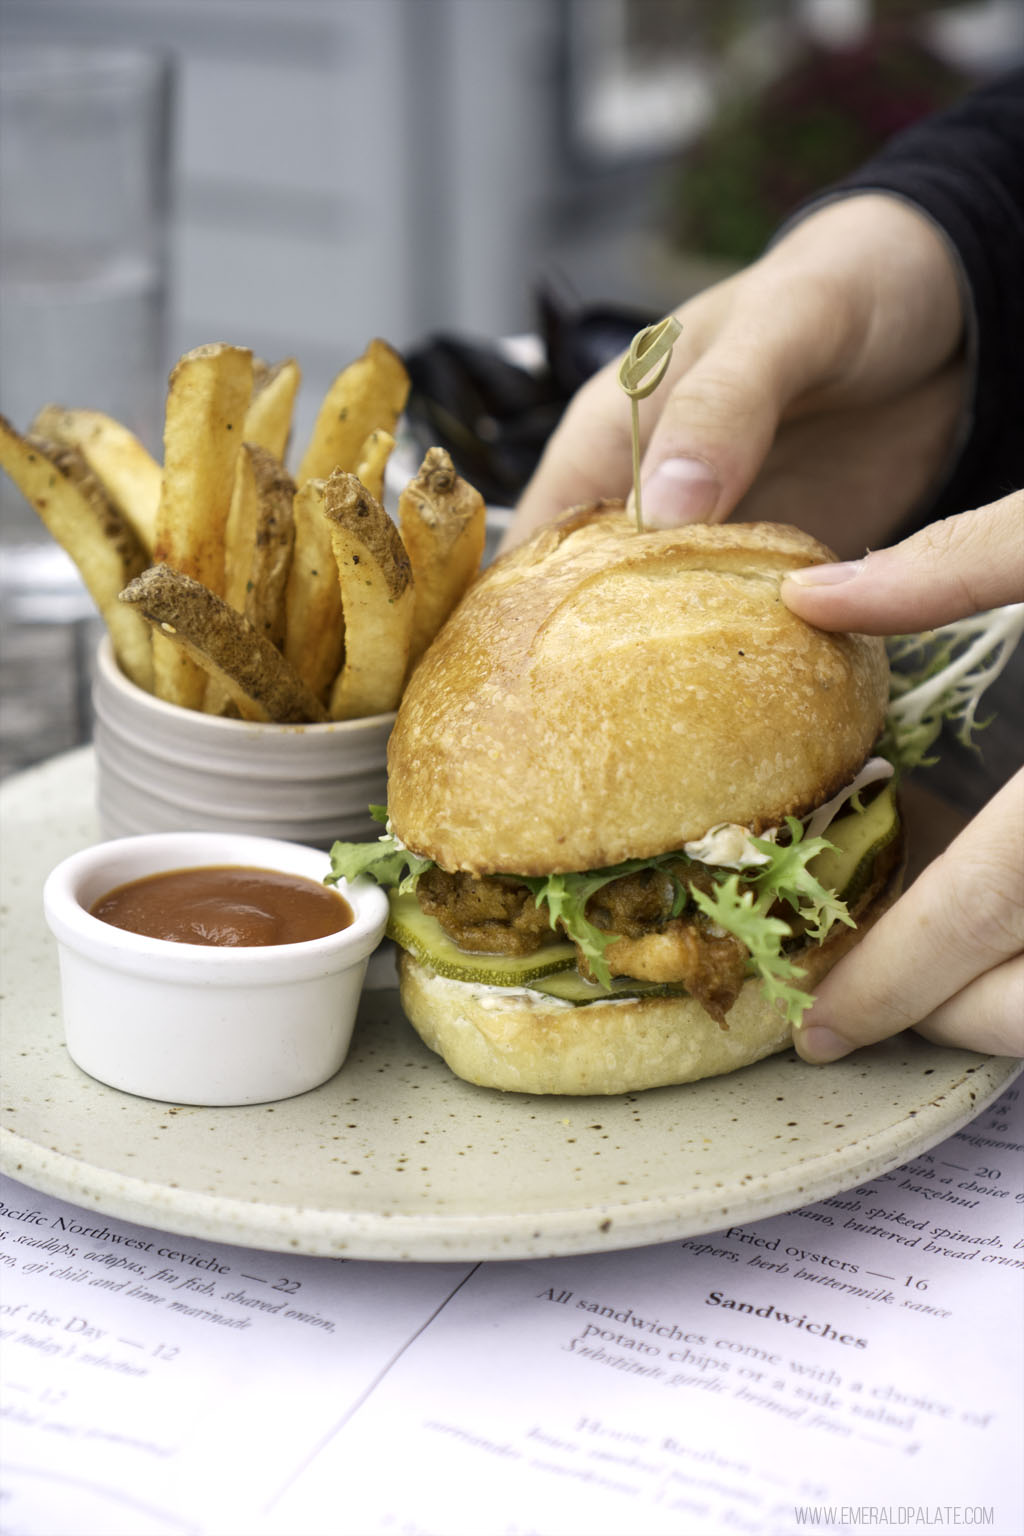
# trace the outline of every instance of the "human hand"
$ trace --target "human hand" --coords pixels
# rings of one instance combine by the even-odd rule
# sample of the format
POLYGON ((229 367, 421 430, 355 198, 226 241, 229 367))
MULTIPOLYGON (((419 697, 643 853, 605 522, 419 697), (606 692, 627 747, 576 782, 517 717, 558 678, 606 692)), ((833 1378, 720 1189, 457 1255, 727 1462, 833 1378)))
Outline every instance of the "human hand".
MULTIPOLYGON (((794 1041, 805 1060, 824 1063, 912 1026, 931 1041, 1014 1057, 1024 1053, 1024 775, 1013 778, 823 981, 794 1041)), ((814 567, 795 573, 783 583, 782 598, 792 610, 817 627, 884 634, 917 632, 1024 597, 1024 490, 984 508, 934 524, 900 544, 849 564, 814 567)))
MULTIPOLYGON (((796 523, 846 555, 884 539, 934 482, 944 465, 964 400, 963 319, 955 270, 944 241, 925 217, 894 198, 865 193, 829 204, 800 222, 754 265, 692 299, 676 311, 684 327, 664 382, 640 407, 643 519, 651 526, 737 516, 796 523)), ((515 544, 571 506, 602 497, 627 497, 631 484, 630 408, 617 380, 618 360, 590 380, 572 401, 520 503, 505 544, 515 544)))

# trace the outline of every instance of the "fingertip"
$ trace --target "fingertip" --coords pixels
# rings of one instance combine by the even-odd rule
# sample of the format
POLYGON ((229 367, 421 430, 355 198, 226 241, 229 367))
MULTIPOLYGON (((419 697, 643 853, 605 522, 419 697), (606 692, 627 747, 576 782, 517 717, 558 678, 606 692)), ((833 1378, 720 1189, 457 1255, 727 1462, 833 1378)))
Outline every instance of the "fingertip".
POLYGON ((640 498, 643 522, 650 528, 668 528, 710 520, 718 504, 722 489, 719 477, 713 465, 698 457, 675 457, 664 460, 642 481, 640 498))
POLYGON ((783 579, 784 584, 791 583, 800 589, 827 587, 840 585, 853 579, 863 571, 864 563, 863 559, 854 561, 839 561, 797 568, 786 573, 783 579))
POLYGON ((865 557, 858 560, 828 563, 798 568, 785 572, 780 585, 780 599, 794 614, 813 625, 827 629, 873 629, 873 609, 877 595, 874 582, 862 582, 867 561, 865 557))
POLYGON ((794 1044, 801 1057, 810 1064, 827 1064, 848 1055, 857 1047, 828 1026, 810 1024, 794 1031, 794 1044))

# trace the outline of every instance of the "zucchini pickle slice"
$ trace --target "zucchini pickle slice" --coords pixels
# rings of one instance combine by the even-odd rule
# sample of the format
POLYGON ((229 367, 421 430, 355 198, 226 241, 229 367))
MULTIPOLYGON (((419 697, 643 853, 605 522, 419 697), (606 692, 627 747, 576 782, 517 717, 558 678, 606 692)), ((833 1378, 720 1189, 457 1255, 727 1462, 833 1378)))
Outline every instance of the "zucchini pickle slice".
POLYGON ((900 824, 894 789, 890 783, 862 812, 852 812, 836 819, 824 834, 826 840, 834 844, 834 848, 825 850, 809 862, 808 868, 826 889, 834 891, 849 905, 855 902, 869 881, 876 857, 898 834, 900 824))
POLYGON ((577 969, 573 968, 540 979, 530 984, 531 990, 578 1005, 625 997, 688 996, 686 988, 681 984, 640 981, 629 977, 613 978, 611 988, 607 989, 583 977, 577 969))
POLYGON ((516 956, 469 952, 461 949, 450 939, 436 919, 422 912, 414 893, 391 894, 387 936, 443 977, 457 980, 495 986, 522 986, 559 971, 575 967, 576 948, 568 941, 556 941, 531 954, 516 956))

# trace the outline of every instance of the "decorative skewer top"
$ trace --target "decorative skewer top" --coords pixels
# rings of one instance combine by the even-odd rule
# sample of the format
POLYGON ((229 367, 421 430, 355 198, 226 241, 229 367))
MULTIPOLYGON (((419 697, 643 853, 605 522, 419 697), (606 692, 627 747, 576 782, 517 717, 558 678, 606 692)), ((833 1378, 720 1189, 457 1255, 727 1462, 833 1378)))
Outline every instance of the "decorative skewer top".
POLYGON ((673 347, 683 327, 673 315, 665 319, 639 332, 634 338, 619 370, 619 383, 631 400, 632 418, 633 493, 637 531, 643 531, 640 478, 639 401, 647 397, 655 390, 667 371, 673 347))

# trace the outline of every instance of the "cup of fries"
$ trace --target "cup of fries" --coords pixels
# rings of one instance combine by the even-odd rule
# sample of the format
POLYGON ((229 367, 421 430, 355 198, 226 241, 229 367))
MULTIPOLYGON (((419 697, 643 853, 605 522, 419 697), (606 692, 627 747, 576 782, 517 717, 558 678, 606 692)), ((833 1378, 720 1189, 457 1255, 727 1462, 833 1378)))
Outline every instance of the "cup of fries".
POLYGON ((367 805, 386 799, 385 747, 406 678, 481 566, 487 513, 481 495, 458 476, 446 451, 433 447, 399 495, 396 518, 382 504, 385 473, 409 387, 404 364, 388 344, 376 340, 331 383, 294 477, 285 465, 300 369, 292 359, 269 367, 242 347, 214 343, 185 354, 169 376, 162 466, 123 425, 97 411, 46 406, 23 435, 0 416, 0 462, 75 562, 107 625, 94 686, 98 811, 104 837, 197 829, 259 833, 319 847, 371 834, 367 805))
POLYGON ((394 712, 349 721, 285 724, 248 721, 182 709, 142 690, 120 671, 109 636, 99 644, 93 690, 97 810, 101 834, 105 839, 168 831, 226 831, 269 836, 328 850, 335 839, 356 840, 379 834, 367 807, 386 800, 385 754, 394 712))

